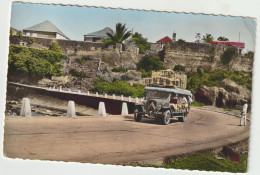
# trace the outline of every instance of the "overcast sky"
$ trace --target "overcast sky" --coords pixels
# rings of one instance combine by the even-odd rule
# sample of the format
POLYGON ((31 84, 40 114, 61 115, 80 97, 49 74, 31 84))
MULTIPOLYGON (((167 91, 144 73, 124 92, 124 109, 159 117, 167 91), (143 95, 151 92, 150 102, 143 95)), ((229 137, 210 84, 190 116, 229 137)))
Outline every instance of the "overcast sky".
POLYGON ((189 42, 195 42, 195 33, 201 33, 202 36, 208 33, 214 36, 215 40, 220 36, 226 36, 230 41, 239 42, 239 32, 240 34, 240 42, 245 42, 245 47, 244 51, 250 50, 254 51, 255 39, 255 24, 254 20, 250 18, 219 16, 196 14, 188 14, 174 13, 158 12, 138 11, 130 10, 108 9, 88 7, 64 6, 51 5, 29 4, 14 3, 12 6, 11 27, 21 30, 47 20, 51 21, 55 25, 72 40, 83 40, 83 35, 108 27, 115 29, 115 24, 119 22, 126 23, 126 27, 130 30, 141 33, 150 42, 154 42, 166 36, 172 37, 174 30, 177 34, 177 39, 183 39, 189 42))

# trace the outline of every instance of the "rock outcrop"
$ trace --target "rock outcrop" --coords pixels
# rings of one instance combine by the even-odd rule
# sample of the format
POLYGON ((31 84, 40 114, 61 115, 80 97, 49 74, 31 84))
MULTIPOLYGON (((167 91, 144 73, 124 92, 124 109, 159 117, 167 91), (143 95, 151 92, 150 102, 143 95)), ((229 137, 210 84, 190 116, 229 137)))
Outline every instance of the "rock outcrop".
POLYGON ((89 89, 93 88, 93 84, 94 80, 92 79, 87 79, 79 78, 72 76, 63 76, 57 77, 53 76, 51 79, 47 79, 45 78, 37 82, 39 86, 48 87, 52 87, 59 88, 60 86, 63 88, 69 88, 72 90, 80 90, 78 89, 85 91, 89 90, 89 89))
POLYGON ((203 103, 207 105, 216 105, 217 107, 230 106, 234 106, 239 105, 241 100, 244 99, 251 101, 251 91, 246 88, 243 86, 237 85, 236 83, 229 79, 225 79, 220 83, 221 87, 217 87, 213 86, 214 87, 209 87, 203 86, 199 88, 198 89, 195 95, 196 102, 197 101, 203 103))
POLYGON ((136 65, 132 63, 128 62, 123 63, 120 65, 119 66, 125 69, 127 69, 129 70, 123 73, 121 72, 112 72, 112 67, 111 67, 105 63, 102 62, 99 68, 99 71, 97 72, 97 76, 106 81, 110 82, 114 80, 122 80, 131 83, 131 84, 136 83, 141 84, 142 82, 141 72, 137 71, 136 69, 136 65))

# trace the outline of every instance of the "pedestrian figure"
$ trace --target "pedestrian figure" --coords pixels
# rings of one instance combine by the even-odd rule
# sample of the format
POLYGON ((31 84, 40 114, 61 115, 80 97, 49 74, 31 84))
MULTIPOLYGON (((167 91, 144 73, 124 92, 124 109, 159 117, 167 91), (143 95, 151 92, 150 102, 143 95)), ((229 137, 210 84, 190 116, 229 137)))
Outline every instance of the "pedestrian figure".
POLYGON ((192 96, 188 96, 188 110, 190 110, 192 100, 193 101, 191 97, 192 96))
POLYGON ((247 100, 242 100, 243 106, 241 114, 240 126, 246 126, 246 121, 247 109, 248 107, 247 100))

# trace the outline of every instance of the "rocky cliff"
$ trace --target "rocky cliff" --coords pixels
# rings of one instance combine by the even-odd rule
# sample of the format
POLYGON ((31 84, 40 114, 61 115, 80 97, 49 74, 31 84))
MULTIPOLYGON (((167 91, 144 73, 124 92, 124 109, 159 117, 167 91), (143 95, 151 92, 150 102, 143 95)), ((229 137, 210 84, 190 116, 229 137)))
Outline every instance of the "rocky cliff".
POLYGON ((169 42, 165 45, 164 62, 164 66, 171 69, 178 65, 184 66, 186 72, 196 72, 199 67, 205 70, 224 69, 230 69, 236 71, 244 71, 248 72, 252 71, 253 60, 246 58, 241 55, 239 55, 232 60, 228 65, 223 65, 221 62, 221 57, 227 47, 221 46, 202 43, 187 43, 189 42, 182 43, 174 42, 176 43, 169 42))
POLYGON ((224 79, 221 83, 221 87, 217 87, 213 86, 214 87, 209 87, 203 86, 199 88, 195 94, 195 100, 199 102, 203 103, 207 105, 215 105, 218 107, 229 106, 233 106, 240 105, 240 103, 242 99, 247 99, 250 103, 251 99, 251 91, 242 86, 239 85, 229 79, 224 79))

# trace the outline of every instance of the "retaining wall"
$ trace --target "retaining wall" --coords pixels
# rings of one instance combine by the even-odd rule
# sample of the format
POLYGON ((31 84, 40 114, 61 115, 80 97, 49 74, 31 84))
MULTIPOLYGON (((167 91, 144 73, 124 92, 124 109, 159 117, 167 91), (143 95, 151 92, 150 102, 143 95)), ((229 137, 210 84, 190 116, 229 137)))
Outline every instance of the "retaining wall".
POLYGON ((122 101, 118 99, 106 98, 102 96, 97 97, 92 94, 93 95, 87 95, 86 93, 82 93, 63 91, 60 92, 57 88, 56 90, 51 89, 26 85, 15 83, 8 82, 7 91, 9 95, 9 93, 18 98, 22 98, 32 94, 47 96, 60 99, 63 100, 69 101, 70 100, 74 101, 77 104, 82 105, 96 109, 98 109, 99 102, 103 102, 105 103, 106 111, 107 113, 115 115, 121 115, 122 105, 123 102, 126 102, 128 107, 129 113, 129 114, 133 114, 135 102, 122 101))

